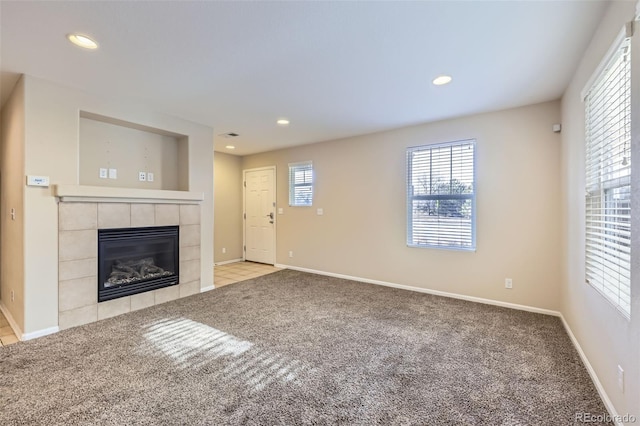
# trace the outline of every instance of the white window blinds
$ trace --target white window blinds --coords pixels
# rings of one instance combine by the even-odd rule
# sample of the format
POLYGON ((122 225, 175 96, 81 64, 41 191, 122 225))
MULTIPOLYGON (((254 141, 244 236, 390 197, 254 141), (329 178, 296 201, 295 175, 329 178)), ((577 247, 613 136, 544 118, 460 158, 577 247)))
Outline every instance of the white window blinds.
POLYGON ((408 221, 407 244, 414 247, 431 247, 475 250, 475 181, 474 174, 475 140, 465 140, 451 143, 413 147, 407 150, 407 185, 408 221))
POLYGON ((289 164, 289 206, 311 206, 313 199, 313 170, 311 161, 295 163, 289 164))
POLYGON ((622 41, 607 64, 596 78, 585 98, 586 170, 586 253, 585 257, 586 281, 617 307, 626 317, 630 316, 630 254, 631 182, 630 176, 631 166, 630 146, 631 138, 631 87, 630 39, 622 41))

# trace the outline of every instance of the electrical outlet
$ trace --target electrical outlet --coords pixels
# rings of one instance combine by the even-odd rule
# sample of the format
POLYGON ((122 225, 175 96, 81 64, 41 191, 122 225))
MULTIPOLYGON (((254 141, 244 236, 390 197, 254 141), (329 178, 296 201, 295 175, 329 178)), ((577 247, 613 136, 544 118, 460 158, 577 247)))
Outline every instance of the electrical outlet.
POLYGON ((511 278, 506 278, 505 281, 505 288, 508 289, 512 289, 513 283, 511 278))
POLYGON ((15 295, 14 290, 11 290, 10 295, 11 302, 14 302, 15 300, 15 295))
POLYGON ((222 253, 225 254, 226 252, 226 248, 223 247, 222 249, 222 253))
POLYGON ((139 172, 139 181, 143 182, 146 181, 146 173, 144 172, 139 172))
POLYGON ((153 182, 154 180, 154 173, 150 172, 147 172, 147 181, 149 182, 153 182))
POLYGON ((105 168, 100 168, 99 171, 99 178, 102 179, 107 179, 108 177, 108 170, 105 168))
POLYGON ((618 372, 617 380, 618 384, 619 390, 624 393, 624 372, 623 368, 619 365, 617 366, 618 372))
POLYGON ((293 251, 289 251, 288 256, 289 254, 289 258, 292 258, 293 256, 293 251))
POLYGON ((109 170, 108 168, 108 178, 111 179, 117 179, 117 169, 110 168, 109 170))

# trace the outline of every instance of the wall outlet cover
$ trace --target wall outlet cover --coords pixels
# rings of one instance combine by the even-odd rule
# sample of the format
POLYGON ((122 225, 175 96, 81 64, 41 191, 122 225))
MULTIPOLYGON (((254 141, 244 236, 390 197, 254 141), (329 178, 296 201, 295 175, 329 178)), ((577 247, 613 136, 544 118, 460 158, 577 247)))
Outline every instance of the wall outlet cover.
POLYGON ((117 169, 110 168, 108 171, 108 175, 109 179, 117 179, 117 169))
POLYGON ((154 180, 154 173, 150 172, 148 172, 147 175, 147 181, 149 182, 153 182, 154 180))

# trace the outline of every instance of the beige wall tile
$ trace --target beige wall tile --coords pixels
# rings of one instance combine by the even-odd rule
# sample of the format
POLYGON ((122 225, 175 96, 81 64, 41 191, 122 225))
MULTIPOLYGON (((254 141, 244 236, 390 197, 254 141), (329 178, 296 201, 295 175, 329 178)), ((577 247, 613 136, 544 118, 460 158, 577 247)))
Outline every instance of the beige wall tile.
POLYGON ((98 203, 98 229, 113 228, 125 228, 131 226, 131 217, 130 204, 120 203, 98 203))
POLYGON ((130 296, 115 299, 104 302, 98 303, 98 320, 104 319, 112 317, 126 313, 131 311, 131 305, 130 296))
POLYGON ((131 311, 142 309, 155 305, 155 297, 153 291, 149 291, 147 292, 141 293, 130 296, 131 300, 131 311))
POLYGON ((191 295, 200 293, 200 281, 198 280, 199 281, 194 281, 186 283, 183 283, 179 284, 179 296, 182 297, 190 296, 191 295))
POLYGON ((179 287, 180 286, 176 285, 171 286, 155 290, 153 292, 155 296, 155 305, 159 304, 174 300, 179 298, 179 287))
POLYGON ((200 259, 200 246, 199 245, 195 246, 180 247, 179 252, 180 261, 183 262, 181 261, 200 259))
POLYGON ((92 305, 97 303, 97 276, 92 276, 83 278, 70 280, 60 281, 59 286, 59 311, 66 311, 86 306, 92 305))
POLYGON ((183 247, 200 245, 200 225, 185 225, 180 227, 180 247, 183 247))
POLYGON ((179 206, 176 204, 155 204, 155 217, 156 225, 159 226, 180 225, 180 221, 179 206))
POLYGON ((97 230, 83 230, 79 231, 59 231, 59 260, 62 261, 97 258, 97 230))
POLYGON ((179 207, 180 221, 180 225, 185 225, 200 224, 200 209, 201 209, 199 204, 195 205, 180 205, 179 207))
POLYGON ((62 281, 98 275, 97 274, 97 258, 66 261, 59 262, 59 280, 62 281))
POLYGON ((75 309, 59 313, 59 328, 62 330, 77 326, 95 322, 97 321, 97 304, 75 309))
POLYGON ((180 282, 189 282, 201 279, 200 278, 200 259, 196 260, 191 260, 180 262, 180 282))
POLYGON ((155 206, 152 204, 131 204, 131 227, 138 227, 155 226, 155 206))
POLYGON ((97 203, 59 203, 59 230, 74 230, 97 229, 97 203))

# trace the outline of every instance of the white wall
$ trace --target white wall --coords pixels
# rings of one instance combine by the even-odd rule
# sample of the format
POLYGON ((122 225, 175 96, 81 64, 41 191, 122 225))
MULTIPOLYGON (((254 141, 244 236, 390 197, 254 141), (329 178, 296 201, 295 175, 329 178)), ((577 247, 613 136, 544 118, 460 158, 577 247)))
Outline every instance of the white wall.
POLYGON ((640 263, 637 258, 640 250, 640 189, 636 184, 640 182, 636 159, 640 157, 639 135, 640 83, 640 33, 634 38, 636 47, 632 53, 635 97, 633 130, 634 138, 632 153, 634 159, 632 205, 634 216, 632 224, 632 303, 631 322, 625 318, 595 290, 585 283, 584 270, 585 211, 584 204, 585 190, 584 107, 580 93, 625 23, 633 19, 635 11, 635 2, 621 1, 612 3, 591 42, 562 100, 563 129, 562 134, 562 178, 564 266, 562 284, 562 312, 619 415, 633 414, 640 420, 640 263), (617 384, 617 365, 624 367, 626 378, 624 393, 617 384))
POLYGON ((549 102, 536 105, 404 128, 391 131, 297 147, 244 157, 243 169, 274 165, 277 169, 277 205, 285 210, 283 215, 277 215, 277 263, 411 286, 555 310, 560 308, 560 136, 552 132, 552 125, 560 121, 560 102, 549 102), (477 139, 477 252, 411 248, 406 246, 406 147, 460 140, 477 139), (313 207, 288 207, 287 163, 313 160, 315 182, 313 207), (504 279, 513 278, 513 290, 504 289, 504 279), (324 215, 317 216, 316 208, 324 208, 324 215), (294 258, 287 257, 290 250, 294 252, 294 258))
MULTIPOLYGON (((67 184, 74 185, 79 183, 79 128, 80 110, 167 131, 189 136, 188 149, 189 162, 188 189, 205 193, 205 200, 202 204, 201 229, 201 287, 213 286, 213 129, 183 120, 157 113, 132 103, 100 98, 72 89, 29 76, 25 76, 26 91, 25 166, 25 174, 50 176, 51 184, 67 184)), ((51 188, 25 187, 25 275, 24 280, 25 310, 24 333, 34 333, 54 327, 58 324, 58 279, 57 204, 51 188)))
POLYGON ((214 259, 215 263, 239 259, 243 259, 242 200, 243 195, 242 180, 242 158, 236 156, 216 151, 214 161, 215 211, 214 215, 215 231, 215 246, 214 259), (221 252, 224 247, 227 253, 221 252))
POLYGON ((0 186, 0 228, 1 236, 0 253, 1 257, 0 266, 0 302, 9 315, 20 329, 24 329, 24 213, 24 170, 25 164, 24 155, 25 119, 25 88, 24 79, 20 79, 3 109, 0 131, 1 141, 0 186), (15 220, 11 218, 10 211, 15 208, 15 220), (14 292, 14 301, 11 300, 11 292, 14 292))
MULTIPOLYGON (((179 152, 178 146, 179 138, 174 136, 158 134, 153 132, 81 117, 80 122, 80 158, 80 185, 121 187, 147 189, 181 190, 178 184, 179 152), (117 179, 101 179, 99 173, 100 168, 117 170, 117 179), (146 173, 150 172, 154 174, 153 181, 139 181, 139 175, 141 171, 146 173)), ((186 160, 184 165, 188 167, 186 160)))

